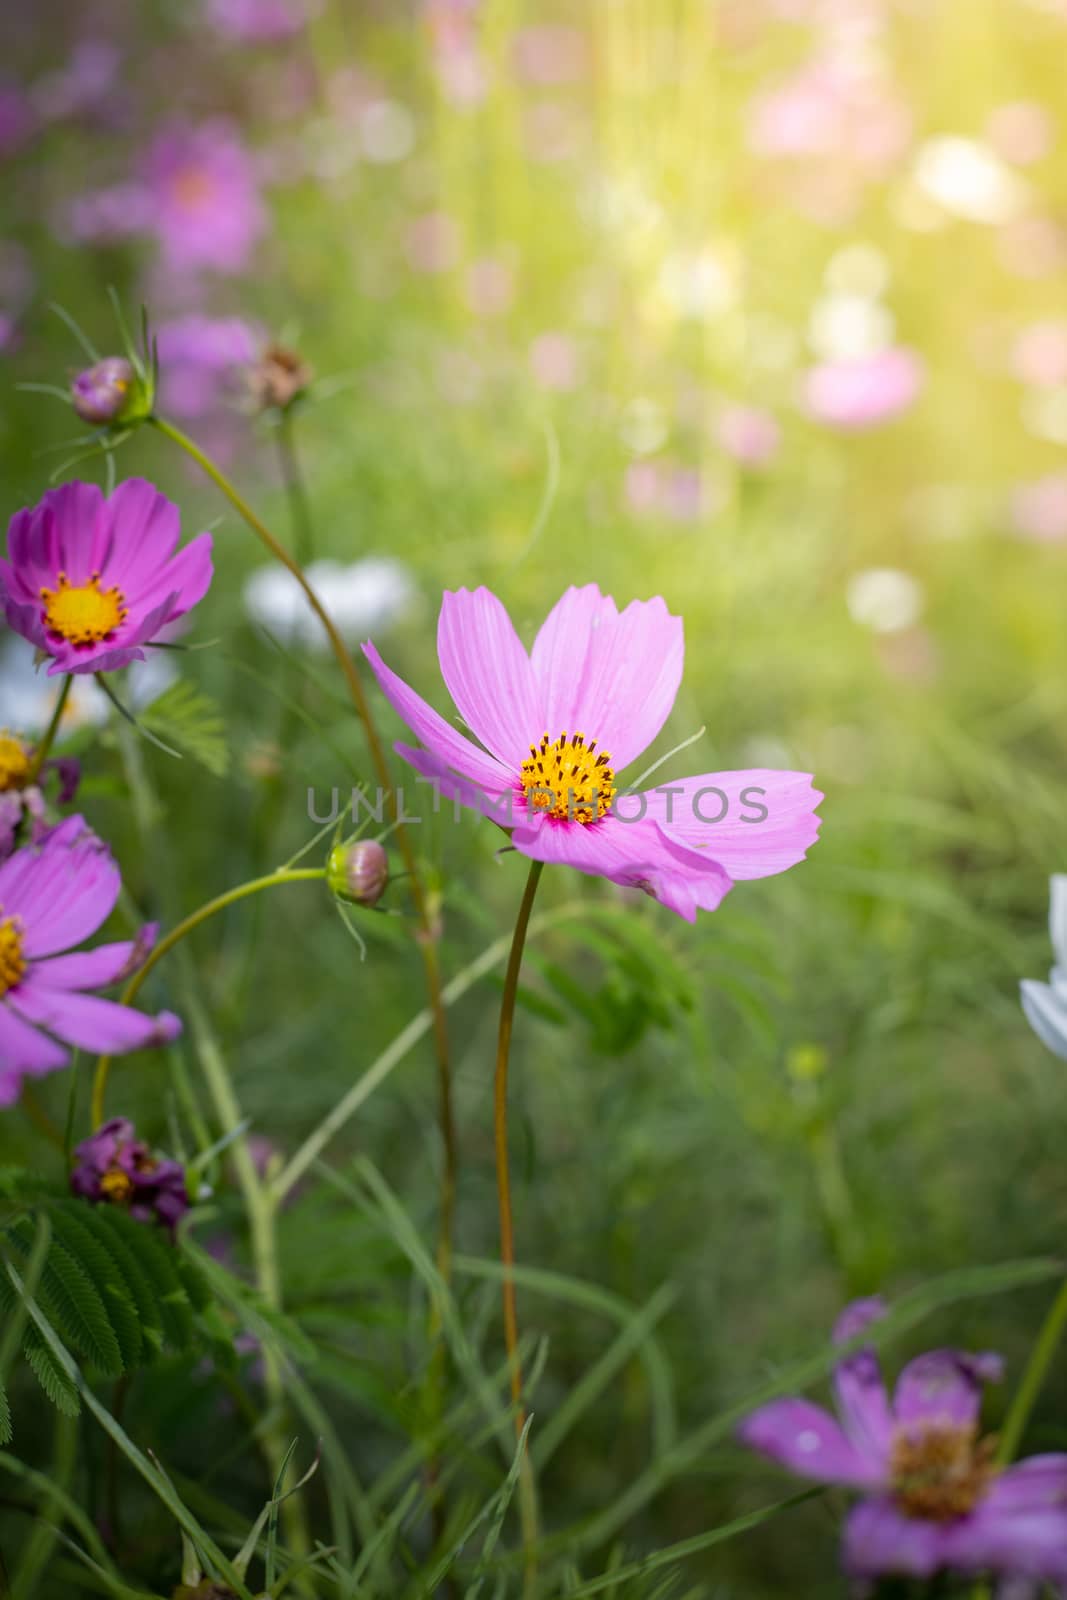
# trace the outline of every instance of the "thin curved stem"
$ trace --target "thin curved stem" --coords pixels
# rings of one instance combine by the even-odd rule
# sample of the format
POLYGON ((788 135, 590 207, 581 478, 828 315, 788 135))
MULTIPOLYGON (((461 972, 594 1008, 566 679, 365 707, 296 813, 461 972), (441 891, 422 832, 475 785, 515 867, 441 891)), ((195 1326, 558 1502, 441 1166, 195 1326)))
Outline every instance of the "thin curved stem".
POLYGON ((305 480, 298 455, 290 410, 283 410, 278 417, 276 433, 280 472, 288 500, 294 536, 294 547, 297 559, 303 565, 312 559, 314 552, 313 523, 305 480))
POLYGON ((354 707, 363 726, 378 781, 385 792, 395 824, 395 832, 420 926, 419 940, 432 1019, 438 1076, 441 1134, 444 1148, 440 1238, 437 1257, 446 1277, 451 1255, 451 1222, 457 1170, 457 1147, 452 1102, 452 1084, 447 1028, 436 949, 438 934, 434 909, 426 893, 407 831, 399 818, 388 763, 364 690, 352 657, 336 627, 301 568, 216 465, 192 439, 167 420, 155 414, 148 419, 155 428, 194 460, 213 482, 273 556, 281 562, 299 584, 323 628, 344 677, 354 707))
MULTIPOLYGON (((153 949, 143 964, 129 981, 120 999, 122 1005, 131 1005, 149 974, 162 958, 187 935, 215 914, 263 889, 298 881, 321 880, 325 878, 325 868, 305 868, 271 873, 230 889, 201 906, 173 928, 153 949)), ((109 1054, 98 1057, 94 1078, 91 1106, 91 1120, 95 1128, 103 1122, 104 1101, 111 1060, 109 1054)))
MULTIPOLYGON (((516 1436, 521 1443, 526 1422, 521 1364, 518 1346, 518 1324, 514 1278, 514 1232, 508 1149, 507 1098, 509 1060, 519 976, 531 912, 544 863, 532 861, 514 930, 504 982, 499 1025, 494 1080, 494 1138, 500 1233, 500 1257, 503 1270, 502 1291, 505 1340, 508 1357, 516 1436)), ((535 1548, 538 1536, 536 1496, 528 1450, 524 1448, 520 1467, 519 1502, 525 1558, 525 1587, 528 1593, 533 1587, 535 1572, 535 1548)))
POLYGON ((1029 1361, 1012 1402, 999 1440, 996 1457, 997 1465, 1005 1466, 1012 1461, 1020 1443, 1031 1412, 1046 1378, 1051 1363, 1067 1325, 1067 1279, 1065 1279, 1045 1318, 1032 1351, 1029 1361))
POLYGON ((38 777, 54 741, 73 683, 73 674, 67 674, 60 689, 46 733, 34 752, 29 765, 27 781, 32 782, 38 777))

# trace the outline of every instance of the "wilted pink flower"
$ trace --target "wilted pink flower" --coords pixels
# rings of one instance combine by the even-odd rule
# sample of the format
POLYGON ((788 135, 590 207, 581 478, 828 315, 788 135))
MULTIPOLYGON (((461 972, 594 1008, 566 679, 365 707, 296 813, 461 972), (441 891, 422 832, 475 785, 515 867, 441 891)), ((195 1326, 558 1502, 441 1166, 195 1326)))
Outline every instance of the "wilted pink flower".
POLYGON ((145 1141, 137 1138, 133 1122, 119 1116, 103 1124, 90 1137, 75 1148, 69 1184, 73 1193, 95 1204, 112 1204, 125 1210, 138 1222, 160 1222, 172 1232, 189 1207, 185 1171, 177 1160, 154 1155, 145 1141))
POLYGON ((1011 497, 1010 515, 1013 528, 1020 536, 1042 543, 1060 542, 1067 539, 1067 473, 1061 472, 1047 475, 1029 483, 1018 486, 1011 497))
POLYGON ((0 560, 0 596, 9 626, 52 659, 48 674, 111 671, 145 658, 145 647, 157 640, 165 628, 191 609, 205 594, 212 578, 211 535, 203 532, 175 556, 180 530, 179 510, 144 479, 129 479, 119 485, 107 499, 96 485, 75 481, 48 492, 36 506, 18 511, 10 523, 7 561, 0 560))
POLYGON ((207 22, 220 33, 239 42, 276 42, 293 36, 306 26, 309 14, 308 0, 206 0, 205 13, 207 22))
POLYGON ((1057 388, 1067 383, 1067 321, 1048 320, 1035 323, 1022 330, 1015 341, 1012 352, 1012 367, 1015 377, 1024 383, 1036 388, 1057 388))
POLYGON ((240 273, 265 231, 267 222, 251 158, 232 125, 220 119, 193 126, 176 123, 156 136, 144 164, 142 180, 151 200, 153 223, 168 267, 175 271, 209 269, 225 273, 240 273))
MULTIPOLYGON (((842 1565, 850 1578, 875 1579, 889 1574, 925 1578, 947 1571, 974 1575, 986 1573, 1067 1582, 1067 1454, 1041 1454, 998 1471, 990 1441, 978 1437, 982 1385, 1000 1378, 1002 1365, 998 1356, 942 1349, 919 1356, 902 1370, 890 1400, 874 1348, 867 1346, 843 1358, 834 1372, 834 1385, 839 1419, 803 1398, 776 1399, 753 1413, 738 1431, 743 1442, 803 1477, 860 1491, 862 1496, 845 1521, 842 1565)), ((837 1322, 835 1342, 851 1341, 886 1311, 881 1300, 873 1298, 852 1303, 837 1322)))
POLYGON ((559 332, 547 332, 536 337, 530 347, 529 357, 532 370, 537 383, 546 390, 564 392, 574 389, 579 381, 579 367, 577 350, 574 341, 566 334, 559 332))
POLYGON ((242 369, 250 367, 259 357, 265 342, 262 332, 238 317, 221 318, 192 314, 160 324, 156 333, 160 364, 159 397, 162 411, 183 418, 204 415, 223 399, 242 369))
POLYGON ((513 847, 534 860, 564 864, 628 887, 639 887, 691 922, 699 909, 714 910, 736 880, 773 875, 799 862, 818 836, 817 793, 808 774, 759 770, 701 775, 617 799, 616 771, 636 760, 660 731, 673 705, 683 672, 683 627, 661 599, 631 603, 623 613, 593 585, 569 589, 549 614, 528 655, 500 601, 485 588, 444 593, 438 631, 441 671, 460 715, 484 749, 459 733, 386 666, 371 642, 363 647, 385 695, 422 742, 422 749, 398 744, 397 751, 442 794, 510 828, 513 847))
POLYGON ((810 369, 805 378, 803 392, 804 408, 814 420, 842 430, 857 431, 891 420, 905 411, 914 403, 921 389, 924 376, 921 360, 912 350, 902 347, 892 347, 867 356, 825 362, 810 369))
POLYGON ((72 816, 46 834, 40 845, 19 849, 0 866, 0 1106, 17 1101, 23 1077, 43 1075, 65 1065, 69 1057, 58 1041, 93 1052, 123 1053, 175 1038, 181 1029, 178 1019, 165 1011, 156 1018, 84 992, 114 984, 137 968, 155 938, 155 927, 145 928, 139 940, 111 943, 86 952, 62 954, 94 933, 111 913, 120 891, 120 874, 106 846, 94 835, 80 816, 72 816))
POLYGON ((730 404, 721 411, 716 422, 715 431, 717 442, 726 454, 742 465, 755 468, 765 466, 776 454, 780 444, 781 432, 778 422, 772 414, 754 407, 730 404))

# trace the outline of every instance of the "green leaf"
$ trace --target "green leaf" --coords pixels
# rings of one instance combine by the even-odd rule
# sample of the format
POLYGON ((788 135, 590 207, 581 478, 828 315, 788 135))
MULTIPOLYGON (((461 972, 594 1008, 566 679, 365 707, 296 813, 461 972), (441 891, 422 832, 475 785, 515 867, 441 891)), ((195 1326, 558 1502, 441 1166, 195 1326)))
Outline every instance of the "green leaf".
MULTIPOLYGON (((88 1271, 61 1241, 52 1239, 42 1273, 39 1298, 48 1315, 57 1325, 62 1335, 100 1374, 117 1377, 124 1369, 122 1351, 101 1296, 88 1271)), ((29 1260, 33 1241, 33 1226, 28 1218, 23 1218, 7 1231, 6 1237, 24 1263, 29 1260)))
POLYGON ((230 753, 224 722, 216 702, 186 680, 180 679, 167 689, 138 714, 140 723, 197 761, 216 777, 224 777, 230 766, 230 753))
POLYGON ((120 1351, 124 1368, 128 1370, 140 1364, 144 1347, 137 1305, 125 1277, 104 1240, 110 1235, 101 1235, 91 1222, 92 1209, 83 1202, 69 1201, 56 1204, 50 1211, 55 1237, 85 1269, 100 1294, 120 1351))
POLYGON ((100 1223, 114 1231, 127 1246, 148 1281, 161 1317, 165 1341, 175 1351, 189 1350, 195 1340, 195 1326, 187 1294, 178 1272, 176 1253, 168 1238, 161 1230, 138 1223, 113 1206, 100 1206, 97 1213, 100 1223))
POLYGON ((24 1353, 30 1367, 49 1400, 64 1415, 76 1417, 80 1414, 80 1400, 77 1388, 34 1328, 29 1328, 24 1345, 24 1353))

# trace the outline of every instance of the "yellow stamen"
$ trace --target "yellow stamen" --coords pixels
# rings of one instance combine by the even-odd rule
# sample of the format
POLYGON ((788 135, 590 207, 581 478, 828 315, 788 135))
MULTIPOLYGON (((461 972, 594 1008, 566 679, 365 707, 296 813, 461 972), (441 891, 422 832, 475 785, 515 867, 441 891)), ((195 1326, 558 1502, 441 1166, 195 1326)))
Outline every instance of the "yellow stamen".
POLYGON ((20 739, 5 730, 0 732, 0 792, 22 788, 25 784, 30 772, 30 755, 27 748, 20 739))
POLYGON ((945 1521, 968 1514, 985 1493, 995 1472, 992 1460, 995 1446, 994 1439, 977 1439, 975 1427, 925 1424, 897 1432, 891 1452, 891 1473, 895 1498, 905 1514, 926 1520, 945 1521))
POLYGON ((21 923, 17 918, 7 917, 0 920, 0 997, 17 985, 25 972, 27 963, 22 953, 21 923))
POLYGON ((127 611, 121 591, 115 586, 101 591, 99 573, 93 573, 88 583, 76 586, 70 584, 65 573, 59 572, 56 590, 42 588, 40 594, 45 606, 45 626, 52 632, 76 645, 90 645, 100 642, 113 632, 125 618, 127 611))
POLYGON ((122 1203, 128 1200, 133 1193, 134 1185, 130 1176, 120 1167, 112 1166, 103 1173, 100 1179, 100 1189, 102 1197, 112 1203, 122 1203))
POLYGON ((614 777, 610 755, 603 751, 597 754, 597 740, 586 743, 583 733, 576 732, 569 739, 565 730, 551 744, 547 731, 538 746, 530 745, 530 759, 522 764, 520 781, 530 807, 553 818, 586 824, 596 821, 608 811, 615 793, 614 777))

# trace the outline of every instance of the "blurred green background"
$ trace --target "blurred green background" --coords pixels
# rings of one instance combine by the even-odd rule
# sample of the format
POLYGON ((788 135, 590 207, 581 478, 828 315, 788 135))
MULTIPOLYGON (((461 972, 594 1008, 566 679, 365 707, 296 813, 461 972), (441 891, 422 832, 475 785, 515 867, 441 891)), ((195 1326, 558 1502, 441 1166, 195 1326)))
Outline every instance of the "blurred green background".
MULTIPOLYGON (((257 4, 46 4, 5 18, 6 205, 0 272, 8 398, 0 428, 7 511, 37 501, 79 425, 56 400, 14 386, 66 382, 83 360, 56 301, 106 354, 119 345, 108 287, 161 331, 190 317, 233 320, 301 351, 316 379, 292 420, 318 559, 391 558, 406 572, 406 602, 353 628, 448 715, 434 644, 441 588, 485 583, 505 601, 525 641, 567 584, 594 581, 622 602, 661 593, 686 624, 685 685, 652 758, 705 728, 670 771, 785 765, 812 771, 825 795, 822 836, 807 862, 782 878, 742 885, 692 929, 657 906, 561 869, 547 874, 539 909, 590 908, 531 940, 511 1073, 518 1259, 643 1304, 666 1282, 677 1292, 657 1325, 662 1382, 628 1362, 544 1471, 546 1521, 557 1528, 608 1508, 674 1427, 685 1433, 824 1340, 850 1294, 896 1293, 951 1268, 1061 1252, 1067 1209, 1063 1067, 1028 1033, 1017 981, 1046 975, 1047 875, 1063 868, 1067 711, 1067 176, 1062 85, 1067 10, 1055 0, 627 0, 344 3, 283 12, 274 36, 257 4), (159 221, 132 225, 161 126, 212 126, 246 158, 263 217, 238 264, 189 264, 159 221), (127 208, 102 219, 86 201, 124 185, 127 208)), ((246 528, 167 442, 140 430, 116 452, 118 475, 147 475, 181 504, 185 532, 216 531, 216 580, 175 663, 220 709, 230 760, 225 774, 164 755, 116 721, 70 728, 69 748, 83 753, 82 808, 115 849, 138 911, 167 921, 288 857, 311 835, 306 799, 370 774, 331 658, 277 623, 272 644, 246 607, 244 584, 264 560, 246 528)), ((385 901, 399 916, 358 915, 365 963, 314 885, 277 890, 206 928, 186 947, 254 1131, 289 1153, 422 1004, 406 896, 397 882, 385 901)), ((402 1449, 426 1338, 405 1261, 314 1177, 280 1219, 285 1304, 321 1349, 313 1381, 366 1480, 402 1449)), ((237 1426, 202 1373, 140 1379, 127 1398, 126 1427, 251 1520, 265 1494, 259 1462, 232 1449, 237 1426)), ((416 828, 419 855, 441 895, 446 976, 511 928, 524 872, 481 821, 445 811, 416 828)), ((424 1041, 328 1150, 330 1161, 371 1156, 432 1245, 440 1161, 433 1063, 424 1041)), ((825 1498, 688 1563, 681 1588, 727 1600, 835 1593, 835 1518, 825 1498)), ((461 1165, 456 1246, 471 1258, 496 1254, 490 1089, 499 981, 489 977, 452 1011, 461 1165)), ((178 415, 286 542, 293 537, 274 424, 247 405, 247 378, 203 327, 207 377, 178 415)), ((670 1483, 618 1532, 630 1553, 689 1536, 786 1492, 768 1466, 725 1443, 670 1483)), ((551 1340, 534 1408, 549 1417, 615 1333, 609 1318, 548 1293, 522 1292, 522 1329, 551 1340)), ((167 1149, 198 1140, 175 1064, 198 1092, 191 1052, 117 1062, 108 1099, 167 1149)), ((1017 1376, 1049 1296, 1038 1290, 964 1303, 925 1326, 893 1358, 941 1341, 1001 1349, 1017 1376)), ((1029 1431, 1031 1448, 1067 1448, 1067 1381, 1056 1373, 1029 1431)), ((457 1274, 460 1307, 499 1352, 495 1302, 476 1275, 457 1274)), ((220 1169, 212 1224, 238 1263, 245 1250, 239 1200, 220 1169)), ((145 1502, 140 1574, 176 1560, 176 1534, 145 1502)), ((21 1452, 48 1461, 48 1428, 29 1387, 16 1414, 21 1452)), ((51 1160, 17 1108, 3 1118, 5 1160, 51 1160)), ((5 645, 3 720, 32 716, 14 690, 21 639, 5 645)), ((179 964, 152 980, 152 1002, 183 1009, 179 964)), ((61 1074, 40 1086, 49 1113, 62 1123, 69 1084, 61 1074)), ((72 470, 105 481, 99 456, 72 470)), ((84 1462, 89 1499, 102 1447, 84 1462)))

